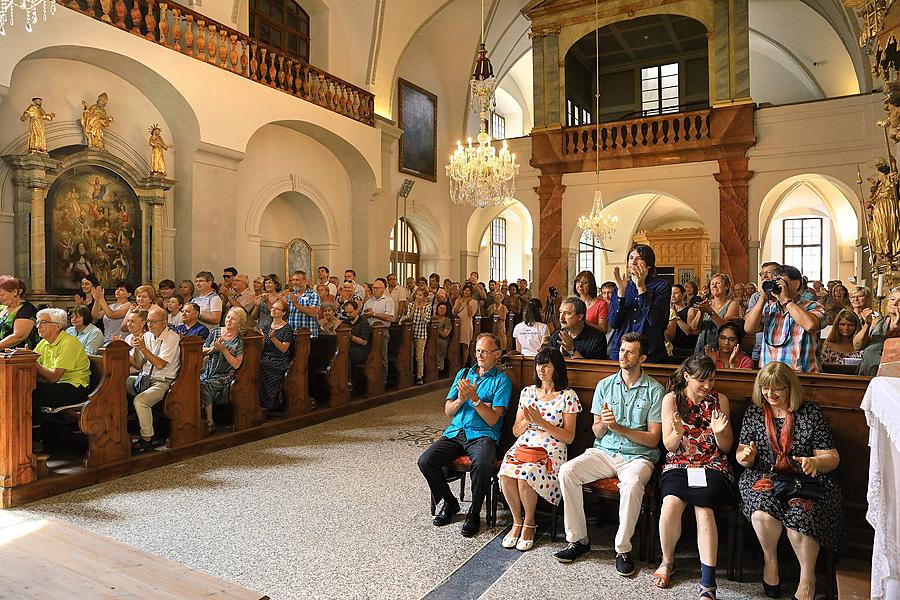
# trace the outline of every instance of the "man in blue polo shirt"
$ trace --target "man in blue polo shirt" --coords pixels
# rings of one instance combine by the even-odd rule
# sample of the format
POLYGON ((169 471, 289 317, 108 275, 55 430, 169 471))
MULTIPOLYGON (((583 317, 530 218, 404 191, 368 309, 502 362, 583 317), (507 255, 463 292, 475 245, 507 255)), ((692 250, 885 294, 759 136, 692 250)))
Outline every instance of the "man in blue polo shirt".
POLYGON ((662 385, 642 372, 641 364, 648 359, 646 337, 634 332, 622 335, 618 357, 621 371, 600 381, 596 387, 591 411, 594 415, 593 431, 596 437, 594 446, 561 467, 559 481, 563 500, 566 538, 570 545, 553 555, 560 562, 569 563, 590 550, 583 504, 582 485, 601 479, 617 477, 619 481, 619 526, 615 537, 616 571, 623 576, 634 574, 634 564, 630 557, 631 541, 640 512, 645 486, 649 480, 655 463, 659 456, 657 448, 661 438, 661 405, 665 391, 662 385))
POLYGON ((510 379, 496 368, 501 354, 500 340, 492 334, 484 333, 477 338, 475 354, 477 365, 458 372, 445 403, 445 412, 452 420, 442 437, 431 445, 419 458, 418 465, 426 479, 436 503, 443 501, 443 506, 432 521, 435 526, 447 525, 460 510, 459 503, 451 491, 443 469, 460 456, 467 455, 471 460, 472 503, 461 530, 462 536, 473 537, 480 531, 480 511, 496 469, 497 451, 504 413, 509 403, 512 388, 510 379))

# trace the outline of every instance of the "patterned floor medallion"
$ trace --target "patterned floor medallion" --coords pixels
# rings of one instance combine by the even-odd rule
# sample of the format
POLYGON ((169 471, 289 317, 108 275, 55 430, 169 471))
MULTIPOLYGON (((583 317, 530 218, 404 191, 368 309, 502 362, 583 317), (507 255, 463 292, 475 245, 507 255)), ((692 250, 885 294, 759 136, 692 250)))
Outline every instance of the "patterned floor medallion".
POLYGON ((427 447, 441 437, 443 429, 438 429, 430 426, 414 430, 399 430, 397 436, 388 439, 388 441, 404 443, 410 446, 417 447, 427 447))

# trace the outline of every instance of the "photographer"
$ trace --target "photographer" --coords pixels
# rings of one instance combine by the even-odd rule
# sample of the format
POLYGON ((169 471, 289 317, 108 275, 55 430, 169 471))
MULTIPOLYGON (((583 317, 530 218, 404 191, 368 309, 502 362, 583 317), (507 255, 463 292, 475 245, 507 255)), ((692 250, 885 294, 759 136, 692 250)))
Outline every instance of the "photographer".
POLYGON ((771 279, 763 280, 760 300, 746 313, 745 328, 748 333, 762 332, 762 343, 759 362, 760 369, 771 362, 783 362, 796 371, 809 372, 820 372, 816 353, 818 332, 824 323, 825 315, 824 307, 816 301, 803 298, 803 277, 799 270, 792 266, 785 265, 774 268, 771 279))

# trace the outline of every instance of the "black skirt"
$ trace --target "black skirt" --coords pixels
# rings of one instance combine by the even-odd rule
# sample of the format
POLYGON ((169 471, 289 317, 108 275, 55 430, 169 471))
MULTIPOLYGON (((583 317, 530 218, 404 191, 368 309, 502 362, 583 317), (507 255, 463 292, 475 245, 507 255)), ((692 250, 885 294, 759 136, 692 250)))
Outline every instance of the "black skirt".
POLYGON ((712 469, 706 469, 707 487, 689 487, 687 480, 687 468, 675 468, 665 472, 659 478, 660 497, 663 498, 668 495, 673 495, 691 505, 702 507, 715 507, 727 505, 736 505, 736 489, 734 483, 722 472, 712 469))

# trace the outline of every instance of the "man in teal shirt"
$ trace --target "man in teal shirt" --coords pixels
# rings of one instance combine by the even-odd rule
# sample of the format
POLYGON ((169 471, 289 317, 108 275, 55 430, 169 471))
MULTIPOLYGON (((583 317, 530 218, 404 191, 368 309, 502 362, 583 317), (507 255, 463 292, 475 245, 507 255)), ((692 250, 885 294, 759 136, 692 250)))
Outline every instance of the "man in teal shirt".
POLYGON ((500 340, 492 334, 479 335, 476 344, 475 357, 478 365, 458 371, 445 403, 445 413, 453 420, 440 439, 433 443, 419 458, 418 465, 428 483, 435 503, 444 502, 442 507, 433 520, 435 526, 447 525, 460 510, 459 504, 449 487, 443 470, 459 457, 466 454, 471 460, 472 503, 461 530, 462 536, 473 537, 480 531, 480 512, 496 468, 497 451, 504 412, 509 404, 512 386, 510 379, 496 368, 501 352, 500 340))
POLYGON ((639 515, 645 486, 649 480, 659 455, 657 448, 661 438, 661 406, 665 390, 662 385, 642 372, 641 365, 647 358, 647 339, 639 333, 632 332, 622 335, 619 356, 620 371, 597 384, 591 411, 594 415, 593 431, 596 437, 594 447, 563 465, 560 471, 559 480, 563 501, 567 547, 553 555, 561 562, 569 563, 590 550, 583 504, 582 485, 601 479, 617 477, 620 483, 619 527, 615 538, 616 568, 619 575, 628 576, 634 573, 634 564, 630 557, 631 541, 639 515))

